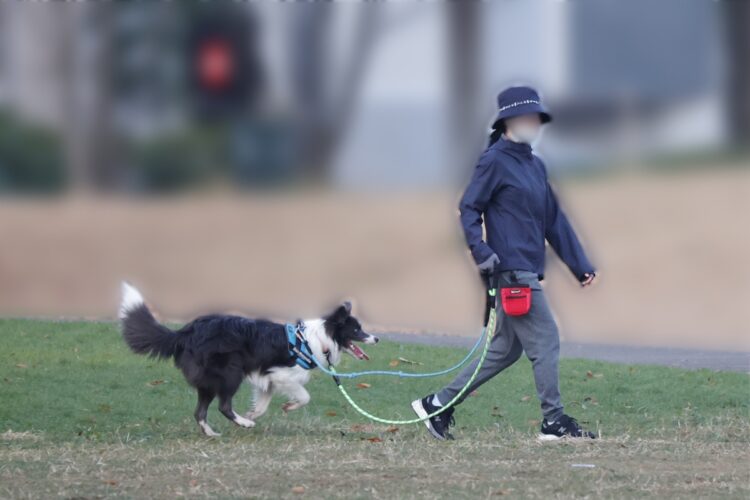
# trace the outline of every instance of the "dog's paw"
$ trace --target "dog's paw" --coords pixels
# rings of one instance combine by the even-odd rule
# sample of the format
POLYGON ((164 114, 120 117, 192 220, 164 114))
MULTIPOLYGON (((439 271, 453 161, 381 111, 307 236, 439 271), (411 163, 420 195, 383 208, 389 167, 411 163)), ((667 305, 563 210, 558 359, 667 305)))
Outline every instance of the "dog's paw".
POLYGON ((285 403, 281 406, 282 410, 285 414, 290 411, 296 409, 300 407, 299 403, 298 403, 294 401, 290 401, 285 403))
POLYGON ((244 418, 251 420, 255 420, 261 416, 265 413, 265 411, 261 412, 258 412, 254 410, 250 410, 244 414, 244 418))
POLYGON ((222 434, 216 432, 209 426, 207 422, 203 421, 202 420, 199 424, 204 434, 209 437, 220 437, 221 435, 222 434))
POLYGON ((243 417, 239 415, 236 415, 234 421, 236 424, 242 427, 247 428, 251 428, 255 426, 255 422, 253 420, 243 417))

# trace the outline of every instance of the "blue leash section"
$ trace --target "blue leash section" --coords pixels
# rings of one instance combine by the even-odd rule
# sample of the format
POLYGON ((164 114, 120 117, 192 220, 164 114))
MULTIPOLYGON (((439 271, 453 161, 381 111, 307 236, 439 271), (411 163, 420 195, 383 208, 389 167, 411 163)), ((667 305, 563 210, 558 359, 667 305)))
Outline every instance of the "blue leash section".
MULTIPOLYGON (((482 339, 488 334, 488 329, 490 316, 490 311, 496 312, 499 277, 500 271, 496 269, 491 274, 483 276, 488 293, 485 313, 484 326, 481 334, 475 344, 467 354, 460 362, 453 366, 439 371, 427 373, 410 373, 401 371, 375 370, 358 372, 342 373, 332 371, 325 367, 315 356, 309 348, 303 353, 324 373, 333 377, 337 382, 341 378, 354 378, 371 375, 397 376, 404 378, 422 378, 433 377, 443 375, 455 370, 471 359, 482 343, 482 339)), ((295 326, 291 325, 287 325, 287 333, 291 347, 295 343, 296 331, 295 326)), ((308 364, 305 368, 310 369, 308 364)), ((494 319, 492 323, 494 329, 494 319)))
POLYGON ((440 371, 428 373, 411 373, 400 371, 374 370, 368 371, 344 373, 330 371, 318 361, 314 354, 310 353, 310 357, 322 372, 333 377, 344 378, 355 378, 370 375, 377 375, 396 376, 404 378, 421 378, 432 377, 446 374, 458 368, 468 361, 474 354, 481 344, 483 339, 487 332, 485 327, 477 341, 468 354, 457 364, 449 368, 440 371))

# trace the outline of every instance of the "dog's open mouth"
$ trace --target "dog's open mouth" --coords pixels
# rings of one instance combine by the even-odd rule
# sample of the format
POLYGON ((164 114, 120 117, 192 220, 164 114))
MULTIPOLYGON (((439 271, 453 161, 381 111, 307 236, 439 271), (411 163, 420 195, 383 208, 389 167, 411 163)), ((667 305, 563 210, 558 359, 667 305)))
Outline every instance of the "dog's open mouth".
POLYGON ((344 349, 356 358, 360 360, 369 360, 369 357, 360 347, 353 343, 351 343, 344 349))

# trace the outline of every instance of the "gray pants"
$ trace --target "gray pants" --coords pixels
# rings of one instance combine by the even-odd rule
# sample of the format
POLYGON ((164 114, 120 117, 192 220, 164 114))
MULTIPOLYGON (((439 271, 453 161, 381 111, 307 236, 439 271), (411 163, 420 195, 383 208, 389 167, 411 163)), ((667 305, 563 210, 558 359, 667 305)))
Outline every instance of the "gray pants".
MULTIPOLYGON (((558 369, 560 344, 558 330, 537 275, 532 272, 519 270, 515 272, 519 282, 529 284, 532 290, 532 299, 530 311, 526 315, 518 316, 509 316, 503 313, 499 299, 496 329, 484 362, 475 380, 457 403, 462 402, 470 392, 518 360, 524 351, 532 363, 537 393, 541 406, 543 416, 550 421, 557 419, 563 412, 559 390, 559 376, 558 369)), ((440 404, 447 404, 458 394, 474 373, 479 360, 475 359, 458 374, 454 380, 437 393, 440 404)), ((499 286, 511 282, 511 271, 502 271, 499 286)))

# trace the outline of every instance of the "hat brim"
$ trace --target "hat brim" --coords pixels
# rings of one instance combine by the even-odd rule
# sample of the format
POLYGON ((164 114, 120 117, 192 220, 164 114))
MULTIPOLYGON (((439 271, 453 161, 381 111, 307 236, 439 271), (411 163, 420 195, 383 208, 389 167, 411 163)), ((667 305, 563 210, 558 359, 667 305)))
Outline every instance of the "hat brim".
POLYGON ((552 121, 552 116, 545 108, 538 104, 533 103, 518 106, 501 111, 497 115, 492 128, 497 128, 498 122, 508 118, 528 114, 539 113, 542 124, 548 123, 552 121))

